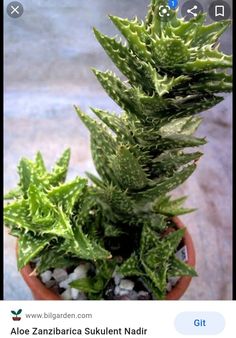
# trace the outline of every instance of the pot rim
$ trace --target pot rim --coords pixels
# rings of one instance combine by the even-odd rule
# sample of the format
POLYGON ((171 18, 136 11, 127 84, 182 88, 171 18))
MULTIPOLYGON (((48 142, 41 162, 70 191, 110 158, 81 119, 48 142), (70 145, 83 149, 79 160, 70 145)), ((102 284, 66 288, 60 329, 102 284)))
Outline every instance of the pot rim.
MULTIPOLYGON (((20 272, 27 285, 29 286, 33 295, 36 300, 63 300, 60 296, 48 288, 42 283, 38 277, 33 274, 33 270, 29 264, 28 264, 20 270, 20 272)), ((187 229, 182 222, 178 217, 173 217, 172 220, 176 225, 178 229, 185 228, 185 233, 183 239, 184 244, 187 248, 188 256, 187 262, 190 266, 195 267, 196 261, 195 251, 193 242, 190 234, 187 229)), ((170 292, 167 293, 165 300, 176 300, 180 299, 187 289, 191 281, 192 277, 190 276, 182 276, 179 280, 173 287, 170 292)))

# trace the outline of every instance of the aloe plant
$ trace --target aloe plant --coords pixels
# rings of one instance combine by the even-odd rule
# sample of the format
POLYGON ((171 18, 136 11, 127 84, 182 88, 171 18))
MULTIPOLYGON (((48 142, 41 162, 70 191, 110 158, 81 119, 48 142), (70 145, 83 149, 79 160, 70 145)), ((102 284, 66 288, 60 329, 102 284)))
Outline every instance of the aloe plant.
POLYGON ((58 161, 51 172, 47 172, 41 153, 37 153, 35 161, 31 161, 24 158, 20 161, 18 168, 20 179, 19 188, 5 196, 6 199, 15 198, 17 200, 5 206, 4 211, 4 217, 5 223, 10 229, 10 233, 19 238, 18 245, 18 268, 21 269, 36 257, 40 256, 40 263, 37 268, 38 273, 44 271, 50 268, 69 266, 78 262, 78 258, 95 260, 98 259, 108 259, 111 254, 98 244, 88 239, 82 230, 82 224, 79 223, 79 219, 87 207, 86 203, 89 203, 90 190, 87 184, 87 180, 79 177, 68 183, 64 183, 65 177, 68 167, 70 151, 66 150, 58 161))
POLYGON ((113 62, 126 78, 124 82, 110 71, 104 72, 93 69, 94 73, 106 92, 122 108, 120 114, 92 108, 95 119, 82 112, 79 107, 75 107, 78 115, 90 131, 91 139, 91 151, 98 176, 86 173, 92 184, 79 177, 68 183, 64 183, 68 164, 69 153, 67 150, 51 172, 47 172, 42 157, 38 152, 35 162, 24 159, 20 162, 19 169, 20 180, 19 188, 6 197, 17 199, 5 207, 5 224, 11 229, 11 233, 19 238, 19 248, 18 267, 22 267, 36 257, 41 258, 37 269, 39 273, 49 268, 73 265, 77 260, 84 259, 94 263, 95 275, 72 282, 71 286, 86 292, 89 299, 101 299, 105 289, 115 271, 125 276, 139 277, 152 291, 155 299, 165 299, 168 277, 196 276, 195 270, 176 257, 175 253, 184 235, 184 228, 162 236, 166 229, 174 225, 170 218, 195 210, 182 207, 186 197, 181 197, 173 200, 168 193, 184 182, 195 170, 202 153, 191 149, 204 145, 207 141, 194 135, 202 120, 198 114, 214 106, 224 99, 218 94, 232 91, 232 80, 229 70, 232 65, 232 58, 219 50, 218 39, 231 23, 227 20, 205 25, 206 14, 201 14, 187 22, 177 17, 177 11, 172 10, 169 20, 161 21, 157 14, 158 6, 166 2, 162 0, 152 0, 145 21, 124 19, 113 16, 109 17, 126 40, 126 44, 118 41, 116 37, 109 37, 94 29, 95 36, 113 62))

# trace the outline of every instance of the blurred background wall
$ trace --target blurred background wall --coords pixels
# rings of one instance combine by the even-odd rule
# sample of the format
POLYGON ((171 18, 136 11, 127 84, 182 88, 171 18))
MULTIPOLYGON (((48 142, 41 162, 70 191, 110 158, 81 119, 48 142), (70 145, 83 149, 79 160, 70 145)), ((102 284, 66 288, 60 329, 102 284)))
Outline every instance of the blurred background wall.
MULTIPOLYGON (((88 171, 94 172, 89 147, 89 134, 75 114, 73 104, 79 105, 84 111, 89 112, 89 106, 102 108, 113 111, 120 111, 119 107, 106 95, 90 70, 91 66, 104 70, 108 68, 117 71, 103 50, 94 38, 92 28, 94 26, 107 35, 114 35, 118 33, 108 18, 107 13, 130 18, 136 15, 144 19, 149 0, 20 0, 24 7, 24 13, 21 18, 13 19, 6 14, 4 19, 5 39, 5 96, 4 119, 4 188, 6 192, 18 183, 16 168, 21 156, 33 158, 37 150, 41 151, 49 168, 66 147, 70 147, 72 152, 69 175, 69 179, 88 171)), ((195 300, 214 299, 231 299, 231 291, 232 268, 231 264, 232 250, 231 188, 232 184, 231 169, 231 152, 232 120, 231 95, 225 95, 225 101, 203 114, 205 120, 197 133, 201 136, 207 136, 208 144, 204 146, 204 156, 199 163, 198 169, 190 179, 174 193, 177 195, 188 194, 187 206, 199 208, 196 212, 182 217, 193 237, 197 254, 197 269, 199 276, 193 280, 183 299, 195 300)), ((15 256, 15 239, 9 236, 5 229, 5 266, 4 277, 5 299, 31 299, 31 295, 17 271, 15 256)), ((223 50, 228 53, 232 51, 231 29, 221 39, 223 50)), ((200 0, 206 11, 212 1, 200 0)), ((4 1, 5 8, 10 1, 4 1)))

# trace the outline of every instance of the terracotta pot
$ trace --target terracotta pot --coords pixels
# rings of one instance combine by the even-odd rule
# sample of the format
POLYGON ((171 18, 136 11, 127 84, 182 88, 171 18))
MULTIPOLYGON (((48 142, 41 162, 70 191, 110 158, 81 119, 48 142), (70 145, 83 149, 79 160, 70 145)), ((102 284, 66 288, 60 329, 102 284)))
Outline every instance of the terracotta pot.
MULTIPOLYGON (((39 300, 61 300, 61 297, 45 286, 33 273, 32 267, 28 264, 20 271, 26 283, 31 290, 34 299, 39 300)), ((177 283, 167 295, 165 300, 176 300, 180 299, 185 292, 189 285, 191 281, 192 277, 181 277, 177 283)), ((185 233, 183 240, 184 245, 187 247, 188 259, 187 263, 193 267, 195 267, 195 252, 193 242, 191 236, 186 228, 185 233)), ((173 220, 176 225, 178 229, 185 227, 178 217, 174 217, 173 220)))
POLYGON ((57 294, 48 288, 42 283, 38 277, 32 274, 33 270, 29 264, 28 264, 21 270, 20 271, 27 285, 28 285, 35 300, 61 300, 61 297, 57 294))

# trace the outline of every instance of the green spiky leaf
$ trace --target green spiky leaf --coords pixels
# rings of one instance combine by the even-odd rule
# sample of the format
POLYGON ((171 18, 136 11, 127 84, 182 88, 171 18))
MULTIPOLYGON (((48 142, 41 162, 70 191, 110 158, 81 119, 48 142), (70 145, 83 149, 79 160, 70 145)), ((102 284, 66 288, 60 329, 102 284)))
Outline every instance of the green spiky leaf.
POLYGON ((111 167, 113 170, 114 174, 117 178, 121 187, 126 188, 132 190, 137 190, 141 189, 147 185, 148 181, 147 176, 138 161, 135 157, 129 150, 126 146, 122 145, 118 149, 115 155, 111 156, 111 167))
POLYGON ((50 184, 55 185, 57 185, 64 182, 66 178, 66 174, 67 174, 70 157, 70 149, 67 149, 62 155, 56 163, 50 175, 49 182, 50 180, 50 184))
POLYGON ((20 189, 19 188, 15 188, 17 189, 14 189, 5 194, 4 197, 5 200, 17 199, 21 197, 22 193, 20 189))
POLYGON ((154 202, 154 206, 153 207, 155 211, 155 212, 168 216, 173 216, 180 215, 192 212, 196 210, 197 209, 183 208, 182 205, 185 201, 187 197, 182 197, 171 201, 169 196, 163 196, 154 202))
POLYGON ((77 256, 82 259, 95 260, 95 261, 100 259, 102 260, 111 258, 111 254, 94 241, 89 239, 87 235, 85 234, 84 233, 81 227, 77 226, 75 230, 74 231, 74 238, 65 241, 62 247, 66 252, 71 253, 77 256))
POLYGON ((126 277, 127 276, 143 276, 144 274, 144 273, 141 269, 141 265, 138 257, 134 252, 119 268, 118 270, 119 274, 120 274, 126 277))
POLYGON ((40 254, 40 253, 49 243, 49 239, 48 237, 42 238, 34 236, 29 234, 25 234, 20 237, 18 243, 18 248, 17 265, 19 270, 21 269, 36 257, 40 254))
POLYGON ((170 268, 168 272, 168 276, 170 277, 174 277, 189 276, 193 277, 197 276, 197 274, 194 268, 184 262, 173 256, 171 260, 170 268))
POLYGON ((196 168, 196 164, 191 164, 186 167, 180 171, 174 174, 172 177, 161 180, 158 182, 156 184, 153 188, 148 189, 145 191, 136 193, 134 197, 134 198, 138 200, 141 199, 146 199, 146 200, 155 198, 164 194, 175 188, 186 180, 193 172, 196 168))

